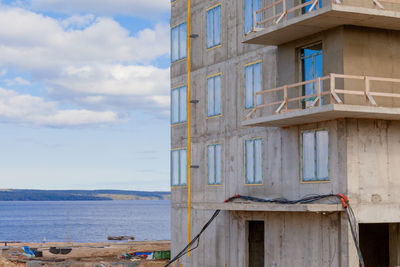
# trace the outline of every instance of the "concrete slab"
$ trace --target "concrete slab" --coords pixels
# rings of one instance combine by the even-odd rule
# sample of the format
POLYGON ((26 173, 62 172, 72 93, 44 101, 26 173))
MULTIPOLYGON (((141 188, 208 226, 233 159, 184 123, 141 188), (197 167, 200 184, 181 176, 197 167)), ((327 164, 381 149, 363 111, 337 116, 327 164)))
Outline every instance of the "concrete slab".
MULTIPOLYGON (((257 211, 280 212, 339 212, 344 211, 340 204, 297 204, 293 205, 275 204, 265 203, 243 202, 235 202, 231 203, 192 203, 192 208, 200 210, 215 210, 238 211, 257 211)), ((174 204, 181 208, 188 204, 174 204)))
POLYGON ((337 119, 344 118, 380 119, 387 120, 400 120, 400 108, 380 107, 355 105, 335 104, 331 104, 320 107, 289 112, 246 120, 242 122, 242 126, 256 126, 279 127, 284 127, 302 124, 312 123, 337 119))
POLYGON ((373 8, 358 7, 346 5, 331 4, 310 13, 289 19, 276 25, 268 26, 257 32, 251 33, 245 36, 244 43, 252 44, 273 45, 278 45, 292 41, 332 28, 343 25, 351 25, 378 28, 396 30, 400 30, 400 12, 388 10, 384 10, 373 8))

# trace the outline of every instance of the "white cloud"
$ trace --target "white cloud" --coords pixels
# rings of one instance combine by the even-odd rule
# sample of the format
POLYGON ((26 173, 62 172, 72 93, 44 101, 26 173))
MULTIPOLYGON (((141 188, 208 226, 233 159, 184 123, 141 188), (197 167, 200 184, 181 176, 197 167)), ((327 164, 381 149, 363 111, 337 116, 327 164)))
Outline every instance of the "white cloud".
POLYGON ((1 120, 15 122, 28 125, 49 126, 59 127, 88 125, 95 124, 107 124, 116 122, 120 120, 117 114, 111 111, 106 111, 98 112, 82 109, 71 109, 63 110, 59 108, 56 102, 46 102, 41 98, 24 94, 20 94, 15 91, 0 88, 0 116, 1 120))
POLYGON ((81 29, 86 27, 93 23, 95 20, 95 16, 91 14, 88 14, 84 15, 74 15, 65 19, 61 21, 62 26, 66 29, 81 29))
POLYGON ((24 79, 25 78, 19 77, 15 77, 15 78, 11 80, 12 79, 6 79, 5 82, 8 86, 13 86, 17 85, 26 86, 32 84, 29 81, 24 79))
MULTIPOLYGON (((57 118, 67 122, 66 117, 80 112, 85 121, 89 121, 89 116, 100 115, 96 112, 92 114, 88 109, 97 110, 106 108, 126 113, 132 110, 142 110, 149 111, 155 114, 167 114, 169 102, 169 68, 163 69, 152 66, 151 62, 159 57, 169 55, 169 25, 157 25, 153 28, 144 29, 133 35, 111 18, 95 17, 91 15, 81 16, 72 16, 63 20, 59 20, 16 7, 0 6, 0 69, 5 70, 11 67, 19 72, 28 74, 32 81, 26 81, 19 77, 7 80, 9 85, 15 85, 42 84, 47 90, 50 98, 57 101, 80 106, 83 110, 75 111, 53 111, 50 123, 55 123, 57 118)), ((132 6, 149 5, 146 1, 130 1, 132 6), (139 4, 135 2, 144 2, 139 4)), ((100 116, 100 123, 107 121, 103 116, 108 115, 111 121, 115 114, 107 113, 100 116)), ((43 117, 36 123, 46 125, 43 117)), ((0 113, 0 116, 7 117, 6 113, 0 113)), ((37 0, 37 4, 44 3, 37 0)), ((72 6, 76 2, 70 1, 72 6)), ((31 117, 30 121, 37 121, 31 117)), ((106 0, 107 3, 115 2, 106 0)), ((101 3, 105 1, 95 0, 101 3)))
POLYGON ((108 18, 98 18, 86 28, 66 31, 63 26, 66 20, 61 21, 19 8, 9 8, 2 6, 0 10, 0 62, 16 66, 20 68, 32 70, 71 64, 116 62, 133 63, 147 63, 156 58, 169 53, 169 25, 158 25, 153 29, 145 29, 139 32, 134 36, 130 36, 129 32, 112 19, 108 18))
POLYGON ((170 0, 67 0, 31 0, 30 7, 36 10, 47 11, 51 11, 66 14, 73 14, 85 12, 107 15, 115 15, 117 14, 139 16, 147 16, 154 17, 161 13, 167 13, 170 9, 170 0))

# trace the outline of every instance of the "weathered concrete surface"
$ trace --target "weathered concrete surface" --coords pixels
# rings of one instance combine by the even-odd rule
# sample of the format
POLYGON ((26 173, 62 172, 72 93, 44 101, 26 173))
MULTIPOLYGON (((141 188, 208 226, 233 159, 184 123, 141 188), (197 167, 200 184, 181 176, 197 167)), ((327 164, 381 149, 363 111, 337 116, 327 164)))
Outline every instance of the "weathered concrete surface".
POLYGON ((322 8, 302 15, 297 11, 297 14, 289 13, 287 21, 282 21, 277 24, 269 24, 260 26, 262 29, 247 35, 244 41, 249 44, 280 45, 286 43, 336 27, 343 25, 351 25, 377 28, 393 30, 400 30, 400 4, 388 3, 384 3, 385 9, 376 8, 372 0, 344 0, 342 4, 336 4, 329 1, 323 1, 322 8))
MULTIPOLYGON (((206 9, 218 3, 214 1, 192 0, 192 33, 200 34, 198 38, 192 40, 192 99, 200 100, 199 104, 192 104, 192 165, 199 165, 200 169, 192 169, 192 238, 203 226, 214 212, 209 207, 217 208, 227 198, 237 194, 265 197, 284 197, 292 200, 310 194, 348 193, 358 218, 362 222, 400 222, 399 205, 400 180, 398 168, 400 164, 400 122, 388 121, 398 117, 375 117, 383 120, 353 118, 349 119, 338 116, 307 121, 299 113, 298 122, 283 128, 271 127, 249 127, 242 122, 248 111, 244 109, 244 65, 258 60, 262 60, 263 89, 299 81, 298 48, 321 41, 323 45, 324 74, 339 73, 378 75, 393 77, 400 71, 397 35, 394 31, 364 29, 356 27, 340 26, 284 44, 278 47, 244 44, 243 25, 243 1, 222 0, 222 46, 211 50, 205 50, 206 9), (300 183, 300 135, 303 130, 329 128, 330 154, 330 181, 323 183, 300 183), (244 141, 256 137, 263 138, 264 163, 263 168, 263 184, 250 186, 244 184, 244 141), (222 72, 223 112, 221 117, 206 118, 206 76, 222 72), (206 145, 214 143, 222 143, 223 155, 223 182, 221 186, 207 186, 206 145), (351 38, 353 34, 361 38, 360 42, 351 38), (383 57, 384 62, 381 66, 379 55, 383 57)), ((234 205, 227 205, 201 238, 199 246, 190 256, 182 259, 183 266, 199 266, 222 267, 247 266, 247 221, 252 220, 265 220, 265 266, 329 266, 354 267, 359 266, 357 256, 344 212, 317 212, 250 211, 241 206, 235 210, 234 205)), ((174 187, 172 191, 172 254, 176 255, 187 243, 187 187, 174 187)), ((171 127, 171 148, 187 147, 187 123, 171 127)), ((171 65, 171 87, 186 84, 186 60, 171 65)), ((186 1, 178 0, 173 6, 171 24, 176 25, 186 20, 186 1)), ((382 109, 362 107, 361 113, 380 113, 382 109)), ((397 111, 388 106, 383 116, 398 116, 397 111)), ((272 112, 267 109, 260 113, 260 118, 272 112)), ((349 85, 338 82, 338 87, 349 85)), ((343 112, 360 112, 354 109, 343 112)), ((260 209, 256 205, 249 209, 260 209)))

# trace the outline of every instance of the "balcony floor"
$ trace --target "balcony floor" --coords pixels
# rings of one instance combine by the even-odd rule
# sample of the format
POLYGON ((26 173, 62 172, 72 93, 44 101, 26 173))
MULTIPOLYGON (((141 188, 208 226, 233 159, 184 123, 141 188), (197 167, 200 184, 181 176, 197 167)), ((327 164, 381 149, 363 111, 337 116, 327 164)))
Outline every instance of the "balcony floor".
POLYGON ((337 104, 330 104, 320 107, 316 107, 308 109, 294 111, 283 113, 246 120, 242 122, 242 126, 256 126, 279 127, 284 127, 303 124, 312 123, 343 118, 379 119, 386 120, 400 120, 400 108, 380 107, 355 105, 337 104))
MULTIPOLYGON (((280 212, 337 212, 344 211, 341 204, 295 204, 293 205, 281 204, 261 203, 245 202, 234 202, 230 203, 192 203, 192 208, 200 210, 213 210, 238 211, 257 211, 280 212)), ((179 208, 187 208, 187 204, 176 204, 172 207, 179 208)))
POLYGON ((343 25, 351 25, 385 29, 400 30, 400 12, 370 8, 366 8, 344 5, 332 4, 332 6, 325 6, 320 9, 304 15, 289 19, 276 25, 269 26, 259 31, 248 34, 245 38, 244 43, 268 45, 278 45, 295 40, 332 28, 343 25))

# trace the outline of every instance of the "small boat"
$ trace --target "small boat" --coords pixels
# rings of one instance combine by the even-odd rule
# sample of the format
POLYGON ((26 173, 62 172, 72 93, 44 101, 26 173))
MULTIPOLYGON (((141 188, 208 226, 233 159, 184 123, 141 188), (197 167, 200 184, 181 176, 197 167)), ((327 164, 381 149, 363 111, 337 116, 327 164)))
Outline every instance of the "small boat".
POLYGON ((132 240, 136 239, 132 236, 108 236, 107 239, 110 240, 118 241, 125 240, 132 240))

